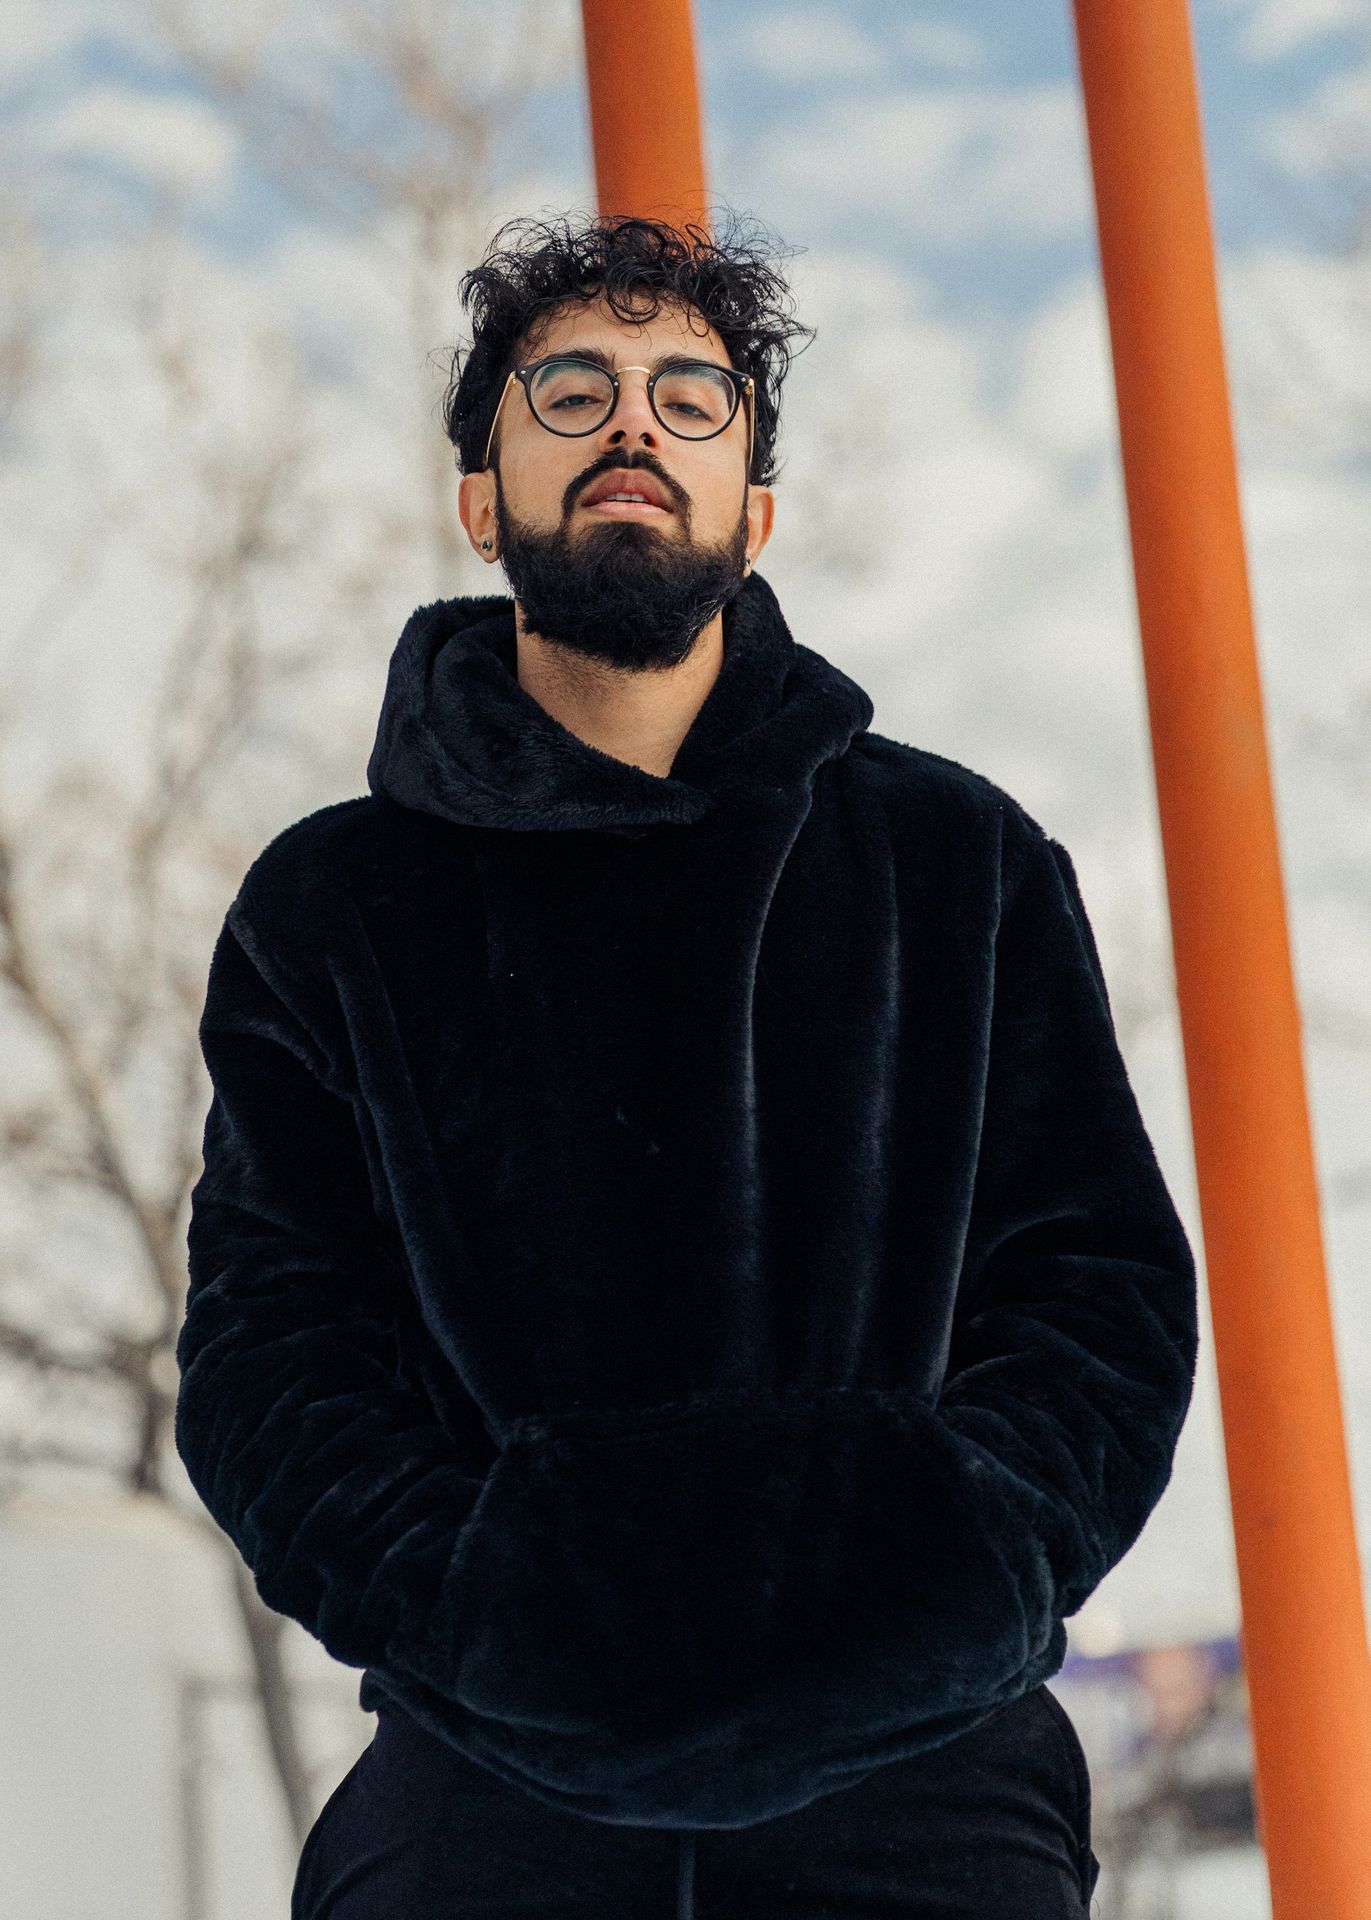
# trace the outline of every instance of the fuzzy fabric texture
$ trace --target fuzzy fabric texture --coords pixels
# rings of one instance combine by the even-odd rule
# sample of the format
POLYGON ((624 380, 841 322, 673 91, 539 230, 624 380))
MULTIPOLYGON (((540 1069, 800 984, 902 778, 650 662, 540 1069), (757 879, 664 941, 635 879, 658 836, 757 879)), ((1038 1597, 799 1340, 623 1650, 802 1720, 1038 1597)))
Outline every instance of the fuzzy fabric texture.
POLYGON ((473 1760, 552 1805, 610 1823, 733 1828, 777 1816, 967 1730, 1060 1669, 1070 1617, 1133 1544, 1169 1480, 1197 1357, 1196 1268, 1120 1057, 1099 959, 1069 855, 1003 789, 946 757, 874 734, 863 688, 791 634, 769 585, 754 572, 724 614, 724 663, 665 779, 601 753, 558 724, 517 682, 512 600, 455 598, 416 611, 394 650, 365 794, 296 821, 259 854, 227 914, 211 965, 200 1037, 213 1088, 192 1212, 175 1441, 195 1488, 250 1566, 262 1597, 363 1673, 360 1704, 397 1706, 473 1760))

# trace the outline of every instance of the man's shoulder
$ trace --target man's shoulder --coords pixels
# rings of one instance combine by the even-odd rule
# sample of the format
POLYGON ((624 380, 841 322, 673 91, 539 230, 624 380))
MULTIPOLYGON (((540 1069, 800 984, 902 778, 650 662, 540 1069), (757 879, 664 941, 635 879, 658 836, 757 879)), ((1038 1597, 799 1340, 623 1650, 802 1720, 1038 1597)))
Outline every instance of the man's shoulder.
POLYGON ((368 794, 327 804, 280 828, 249 864, 230 912, 230 919, 245 921, 262 935, 308 929, 316 933, 353 899, 368 875, 384 874, 389 867, 399 809, 386 798, 368 794))
POLYGON ((930 749, 868 731, 855 736, 848 751, 857 777, 885 808, 892 825, 986 838, 997 848, 1007 833, 1018 839, 1046 838, 1045 830, 1016 797, 984 773, 930 749))

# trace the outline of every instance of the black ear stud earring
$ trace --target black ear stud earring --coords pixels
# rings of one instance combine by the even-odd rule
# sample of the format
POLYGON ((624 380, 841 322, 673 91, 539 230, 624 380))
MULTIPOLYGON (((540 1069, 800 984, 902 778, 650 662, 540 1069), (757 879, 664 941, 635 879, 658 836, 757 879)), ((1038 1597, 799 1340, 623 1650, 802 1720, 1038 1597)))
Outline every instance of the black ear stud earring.
POLYGON ((489 549, 491 544, 490 540, 483 540, 482 545, 483 549, 489 549))

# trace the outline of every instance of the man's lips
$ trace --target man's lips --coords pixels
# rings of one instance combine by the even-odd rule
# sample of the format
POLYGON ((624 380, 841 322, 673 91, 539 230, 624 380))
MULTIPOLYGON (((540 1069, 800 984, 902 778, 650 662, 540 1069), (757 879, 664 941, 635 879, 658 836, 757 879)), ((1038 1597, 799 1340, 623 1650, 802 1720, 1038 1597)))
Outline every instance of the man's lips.
POLYGON ((589 487, 581 504, 614 516, 633 516, 671 511, 660 483, 648 475, 639 476, 626 469, 604 474, 589 487), (643 496, 636 500, 620 500, 609 497, 616 494, 632 494, 643 496))

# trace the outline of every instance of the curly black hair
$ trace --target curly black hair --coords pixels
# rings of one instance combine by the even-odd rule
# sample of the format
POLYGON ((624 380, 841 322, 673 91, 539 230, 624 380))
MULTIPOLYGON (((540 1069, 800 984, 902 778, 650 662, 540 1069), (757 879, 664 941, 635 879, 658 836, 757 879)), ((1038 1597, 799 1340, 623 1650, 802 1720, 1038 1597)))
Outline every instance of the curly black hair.
POLYGON ((509 372, 536 351, 541 327, 570 302, 604 299, 614 313, 631 323, 653 319, 663 301, 684 303, 715 328, 736 368, 754 376, 755 430, 750 482, 767 486, 775 479, 780 390, 791 361, 815 335, 794 317, 788 286, 774 261, 784 250, 756 221, 729 214, 716 231, 633 216, 516 216, 499 228, 481 261, 460 280, 460 301, 472 325, 472 346, 453 350, 442 407, 444 424, 462 474, 482 469, 491 422, 509 372))

